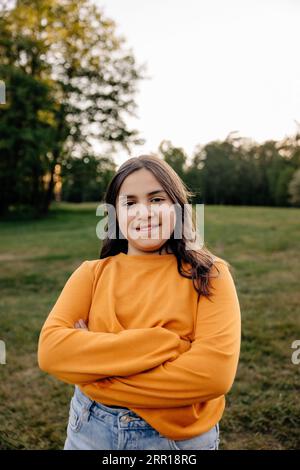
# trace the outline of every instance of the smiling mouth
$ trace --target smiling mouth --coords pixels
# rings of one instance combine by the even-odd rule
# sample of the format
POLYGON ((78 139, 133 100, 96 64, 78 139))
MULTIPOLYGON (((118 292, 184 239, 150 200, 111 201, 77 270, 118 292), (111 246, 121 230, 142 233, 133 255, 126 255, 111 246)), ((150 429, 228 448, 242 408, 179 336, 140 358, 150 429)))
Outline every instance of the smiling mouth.
POLYGON ((146 232, 151 231, 161 226, 161 224, 159 224, 152 226, 150 225, 146 227, 141 228, 139 227, 136 228, 136 231, 142 232, 146 232))

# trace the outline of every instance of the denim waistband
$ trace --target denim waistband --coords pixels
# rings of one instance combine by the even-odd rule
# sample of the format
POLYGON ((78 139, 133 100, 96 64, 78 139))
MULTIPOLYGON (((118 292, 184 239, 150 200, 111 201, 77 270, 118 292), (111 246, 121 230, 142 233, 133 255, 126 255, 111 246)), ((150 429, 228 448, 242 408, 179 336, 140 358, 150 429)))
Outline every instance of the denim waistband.
POLYGON ((83 393, 77 385, 75 385, 75 395, 78 400, 87 408, 89 408, 93 405, 98 407, 104 410, 104 411, 112 413, 116 415, 123 411, 130 413, 134 415, 136 414, 133 411, 128 408, 124 407, 106 405, 97 401, 93 400, 83 393))

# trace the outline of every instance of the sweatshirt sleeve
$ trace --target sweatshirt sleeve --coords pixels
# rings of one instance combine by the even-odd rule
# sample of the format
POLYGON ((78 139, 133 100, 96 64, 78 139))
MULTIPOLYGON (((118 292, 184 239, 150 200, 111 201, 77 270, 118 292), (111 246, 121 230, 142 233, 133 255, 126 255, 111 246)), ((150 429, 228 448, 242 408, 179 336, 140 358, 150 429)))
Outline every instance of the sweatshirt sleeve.
POLYGON ((84 261, 70 276, 48 316, 40 332, 37 355, 39 368, 65 382, 73 384, 82 384, 95 381, 110 376, 126 376, 150 369, 167 360, 177 359, 182 349, 187 350, 186 340, 181 339, 177 333, 159 326, 151 328, 129 329, 117 333, 95 332, 74 328, 75 322, 81 318, 87 323, 92 299, 94 275, 89 261, 84 261))
POLYGON ((239 302, 234 282, 226 261, 216 262, 213 267, 214 275, 217 274, 216 264, 220 272, 218 277, 211 277, 211 284, 213 288, 210 300, 202 295, 198 303, 195 336, 190 349, 182 354, 172 362, 168 361, 148 371, 126 377, 115 377, 84 386, 81 390, 88 395, 92 395, 95 400, 126 407, 155 408, 179 407, 205 401, 211 400, 227 393, 232 386, 237 368, 240 350, 241 323, 239 302))

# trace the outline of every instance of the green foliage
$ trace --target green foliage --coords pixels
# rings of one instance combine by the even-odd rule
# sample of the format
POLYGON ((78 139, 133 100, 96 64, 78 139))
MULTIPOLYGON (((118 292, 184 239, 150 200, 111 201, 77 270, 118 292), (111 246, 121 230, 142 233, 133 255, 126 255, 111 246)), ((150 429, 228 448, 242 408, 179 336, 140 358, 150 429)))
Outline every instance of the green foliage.
POLYGON ((178 169, 185 183, 194 194, 192 202, 211 204, 285 206, 296 204, 296 198, 289 198, 289 185, 296 169, 300 167, 299 150, 300 133, 281 141, 267 141, 261 144, 239 137, 235 137, 231 134, 223 141, 213 141, 197 147, 190 164, 186 166, 183 150, 172 147, 169 142, 167 151, 162 155, 174 169, 178 169))
POLYGON ((300 168, 294 173, 289 185, 288 189, 290 197, 291 203, 295 205, 300 206, 300 168))
POLYGON ((7 92, 7 103, 1 106, 0 179, 3 195, 0 201, 0 215, 6 213, 11 206, 30 205, 37 214, 46 214, 53 197, 55 167, 68 157, 81 157, 91 153, 91 139, 106 143, 113 151, 119 146, 129 151, 131 146, 145 142, 138 135, 138 131, 127 127, 123 117, 134 114, 136 106, 134 99, 137 81, 142 79, 143 66, 137 67, 132 53, 125 48, 125 39, 116 35, 114 22, 103 15, 102 11, 89 0, 64 0, 27 0, 0 9, 0 77, 5 81, 7 92))
POLYGON ((116 165, 109 157, 100 159, 92 155, 85 155, 82 159, 76 158, 70 158, 62 162, 62 191, 61 196, 62 200, 72 202, 102 201, 109 182, 114 175, 116 165))
POLYGON ((180 177, 184 180, 187 167, 187 156, 183 149, 177 147, 173 147, 170 141, 162 141, 160 145, 158 150, 158 154, 162 156, 165 161, 171 166, 180 177))
MULTIPOLYGON (((120 147, 130 152, 133 146, 144 143, 137 130, 127 128, 125 115, 134 116, 137 82, 143 78, 144 66, 137 66, 132 51, 125 49, 125 38, 116 34, 116 24, 110 19, 90 0, 28 0, 20 2, 4 2, 0 8, 0 79, 5 80, 7 103, 0 106, 0 217, 10 212, 20 218, 26 215, 39 217, 46 214, 53 199, 57 167, 61 168, 63 173, 62 198, 69 201, 95 200, 102 195, 116 167, 106 153, 94 155, 91 143, 96 140, 109 147, 108 155, 112 155, 120 147), (84 158, 89 158, 88 164, 84 163, 84 158)), ((173 147, 170 141, 162 140, 157 153, 168 162, 194 194, 191 202, 214 204, 282 206, 299 205, 298 186, 296 172, 300 167, 300 132, 278 142, 271 140, 260 144, 231 134, 223 141, 214 141, 198 146, 190 159, 182 147, 173 147)))

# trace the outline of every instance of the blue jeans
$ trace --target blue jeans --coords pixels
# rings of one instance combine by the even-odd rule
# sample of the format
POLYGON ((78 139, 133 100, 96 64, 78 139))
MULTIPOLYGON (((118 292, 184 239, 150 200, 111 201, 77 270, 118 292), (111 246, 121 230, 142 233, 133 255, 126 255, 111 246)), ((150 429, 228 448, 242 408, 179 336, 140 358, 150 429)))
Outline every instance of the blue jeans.
POLYGON ((92 400, 88 397, 75 385, 75 391, 70 403, 69 418, 67 429, 67 436, 64 446, 64 450, 161 450, 218 450, 219 442, 219 423, 212 427, 209 431, 191 438, 182 440, 172 440, 167 438, 156 430, 147 422, 130 409, 119 407, 111 407, 92 400))

